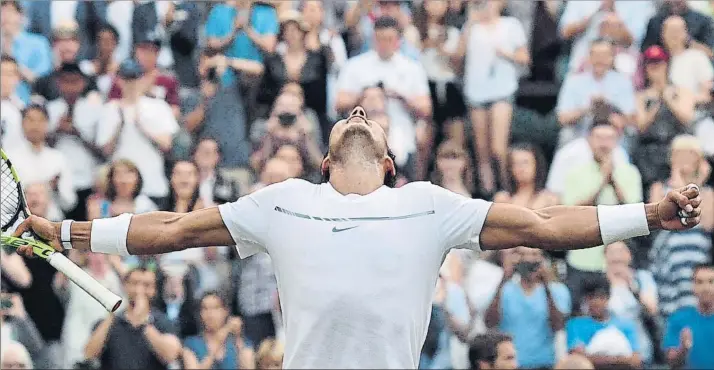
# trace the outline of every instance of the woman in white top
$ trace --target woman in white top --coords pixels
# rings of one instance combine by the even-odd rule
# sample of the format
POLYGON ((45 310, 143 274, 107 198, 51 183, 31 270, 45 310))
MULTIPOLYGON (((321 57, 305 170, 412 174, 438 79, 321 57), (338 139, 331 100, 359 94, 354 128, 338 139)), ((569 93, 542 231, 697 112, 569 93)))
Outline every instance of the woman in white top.
MULTIPOLYGON (((441 0, 424 0, 414 14, 414 23, 418 33, 417 46, 421 49, 420 60, 428 76, 433 109, 433 118, 437 128, 443 128, 445 136, 460 143, 465 143, 463 121, 466 111, 460 84, 452 59, 458 45, 460 32, 458 28, 446 25, 446 18, 449 4, 441 0)), ((437 143, 442 132, 436 132, 437 143)))
POLYGON ((464 96, 469 108, 474 132, 481 189, 484 193, 489 194, 495 190, 497 180, 503 184, 507 183, 506 174, 507 156, 514 95, 517 91, 521 68, 528 65, 530 61, 525 31, 517 18, 501 16, 504 0, 484 1, 480 0, 472 3, 468 20, 462 31, 457 56, 465 56, 464 67, 464 96), (494 176, 492 158, 495 159, 498 170, 498 177, 494 176))

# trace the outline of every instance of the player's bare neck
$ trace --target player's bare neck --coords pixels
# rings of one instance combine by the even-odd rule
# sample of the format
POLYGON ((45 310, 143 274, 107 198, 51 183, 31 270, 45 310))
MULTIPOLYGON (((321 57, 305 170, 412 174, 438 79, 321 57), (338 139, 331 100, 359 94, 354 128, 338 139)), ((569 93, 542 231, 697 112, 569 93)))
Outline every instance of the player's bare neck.
POLYGON ((384 175, 378 166, 348 165, 332 166, 330 170, 330 183, 336 191, 343 195, 353 194, 362 195, 367 195, 379 189, 384 183, 384 175))

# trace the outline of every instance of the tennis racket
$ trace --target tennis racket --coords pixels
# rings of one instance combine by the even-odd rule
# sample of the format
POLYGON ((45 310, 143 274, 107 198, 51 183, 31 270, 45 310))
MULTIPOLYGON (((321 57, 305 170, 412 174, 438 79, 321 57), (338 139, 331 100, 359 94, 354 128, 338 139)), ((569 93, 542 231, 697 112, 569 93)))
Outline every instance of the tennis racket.
POLYGON ((0 148, 0 222, 1 238, 2 246, 16 248, 26 245, 32 246, 34 254, 44 259, 52 266, 81 288, 106 308, 109 312, 113 312, 120 306, 122 301, 120 297, 110 291, 94 279, 83 270, 32 232, 25 233, 22 238, 5 235, 12 226, 32 215, 27 206, 20 180, 5 152, 0 148))

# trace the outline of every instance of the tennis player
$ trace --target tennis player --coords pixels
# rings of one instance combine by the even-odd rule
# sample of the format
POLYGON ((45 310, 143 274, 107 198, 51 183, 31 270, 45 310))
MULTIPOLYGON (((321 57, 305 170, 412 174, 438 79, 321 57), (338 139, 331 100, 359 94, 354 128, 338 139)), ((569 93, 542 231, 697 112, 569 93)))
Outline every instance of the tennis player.
MULTIPOLYGON (((693 186, 669 192, 660 203, 589 207, 557 206, 535 211, 512 205, 469 199, 425 182, 410 183, 400 188, 393 188, 396 171, 383 128, 369 119, 361 107, 356 107, 346 120, 339 121, 331 131, 329 151, 321 166, 325 181, 318 186, 296 178, 266 187, 233 203, 187 213, 154 212, 138 215, 125 214, 112 218, 83 222, 66 221, 55 223, 33 216, 20 225, 15 234, 19 235, 30 228, 59 250, 72 248, 108 254, 133 255, 166 253, 191 248, 221 245, 235 245, 242 259, 262 250, 271 255, 276 273, 286 332, 284 367, 291 368, 417 368, 421 349, 427 330, 433 294, 441 262, 450 248, 503 249, 525 245, 551 250, 566 250, 591 247, 648 234, 655 229, 683 230, 699 224, 700 206, 699 189, 693 186)), ((32 255, 31 248, 21 247, 21 254, 32 255)))

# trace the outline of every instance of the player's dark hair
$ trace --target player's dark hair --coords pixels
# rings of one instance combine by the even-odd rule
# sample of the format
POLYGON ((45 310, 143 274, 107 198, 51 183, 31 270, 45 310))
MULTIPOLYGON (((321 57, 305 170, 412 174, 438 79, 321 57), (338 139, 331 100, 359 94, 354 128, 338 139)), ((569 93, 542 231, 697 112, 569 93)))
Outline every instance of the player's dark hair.
POLYGON ((132 197, 135 198, 139 195, 142 189, 143 185, 143 179, 141 173, 136 165, 132 161, 125 159, 119 159, 111 163, 107 175, 107 187, 106 194, 107 198, 111 201, 115 200, 117 194, 113 184, 113 181, 115 174, 116 167, 123 165, 129 168, 129 169, 137 174, 137 185, 132 194, 132 197))
MULTIPOLYGON (((396 168, 396 158, 393 152, 388 147, 387 152, 388 157, 395 163, 394 173, 388 171, 385 175, 384 180, 384 185, 393 189, 396 185, 397 177, 398 172, 396 168)), ((322 171, 321 172, 321 183, 325 183, 329 182, 330 176, 329 167, 322 171)), ((323 161, 327 158, 329 153, 326 153, 324 157, 323 156, 323 161)))
POLYGON ((389 16, 381 16, 375 20, 373 27, 375 31, 386 29, 393 29, 397 31, 401 35, 402 31, 398 21, 394 18, 389 16))
POLYGON ((513 174, 513 165, 512 156, 514 151, 527 151, 533 155, 535 162, 535 176, 534 183, 536 194, 545 188, 547 173, 547 168, 548 164, 542 151, 538 146, 528 142, 520 142, 510 146, 507 161, 507 173, 509 181, 509 187, 508 191, 512 193, 516 191, 517 186, 513 174))
POLYGON ((471 342, 469 350, 469 361, 472 369, 480 369, 479 361, 493 364, 498 356, 498 345, 504 342, 509 342, 513 340, 509 335, 496 331, 489 331, 489 332, 476 336, 471 342))

